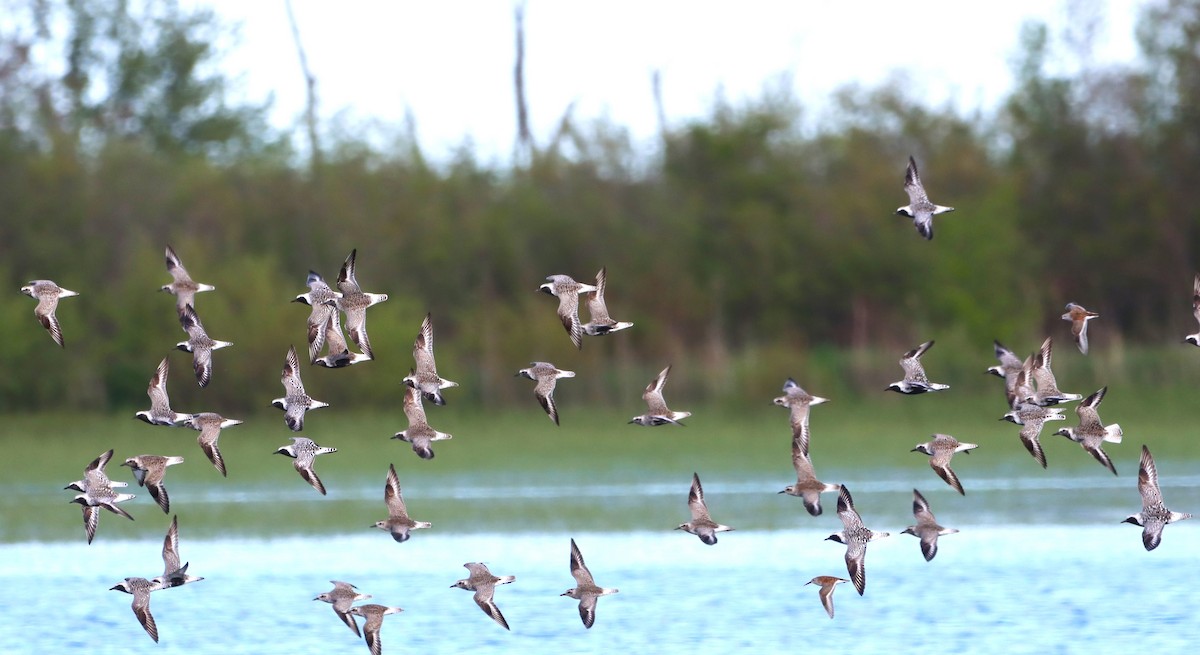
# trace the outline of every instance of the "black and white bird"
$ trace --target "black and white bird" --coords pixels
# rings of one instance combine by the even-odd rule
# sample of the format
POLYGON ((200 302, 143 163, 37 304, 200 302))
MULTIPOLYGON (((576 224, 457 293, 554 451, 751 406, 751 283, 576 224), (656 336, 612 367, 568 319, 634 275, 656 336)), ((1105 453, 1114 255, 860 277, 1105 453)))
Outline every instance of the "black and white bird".
POLYGON ((561 378, 572 378, 576 376, 575 372, 559 369, 549 362, 531 362, 529 367, 519 370, 514 377, 524 377, 535 382, 535 396, 549 417, 555 424, 559 426, 559 415, 554 396, 557 380, 561 378))
POLYGON ((422 394, 424 399, 439 406, 445 405, 445 400, 441 392, 442 389, 460 386, 455 382, 444 379, 438 374, 434 352, 434 334, 431 314, 426 314, 413 345, 414 368, 410 374, 402 380, 405 385, 418 389, 422 394))
POLYGON ((385 483, 385 501, 388 511, 388 519, 374 523, 372 527, 388 532, 397 543, 402 543, 410 539, 412 530, 432 528, 432 523, 423 521, 415 521, 409 516, 394 466, 390 464, 385 483))
POLYGON ((676 527, 696 536, 706 545, 715 545, 718 540, 716 534, 720 532, 730 531, 735 528, 715 522, 711 518, 704 498, 704 494, 698 474, 694 473, 688 496, 688 506, 691 516, 691 520, 676 527))
POLYGON ((578 316, 579 294, 596 291, 598 287, 578 282, 568 275, 557 274, 546 277, 547 282, 539 286, 539 291, 555 296, 559 299, 557 313, 572 342, 578 349, 582 349, 582 337, 585 332, 578 316))
POLYGON ((846 487, 842 486, 839 493, 838 504, 838 515, 844 525, 843 530, 833 534, 825 539, 846 545, 845 560, 848 572, 859 594, 864 595, 866 582, 865 567, 865 556, 867 544, 873 541, 890 536, 888 532, 875 532, 865 527, 859 514, 854 507, 852 496, 846 487))
POLYGON ((60 323, 56 315, 56 311, 59 299, 81 295, 77 292, 59 287, 55 282, 48 280, 32 280, 25 286, 21 287, 20 291, 38 301, 34 311, 35 315, 54 341, 61 347, 65 347, 60 323))
POLYGON ((188 339, 175 344, 178 349, 193 354, 193 366, 198 385, 203 388, 207 386, 211 378, 213 366, 213 351, 234 345, 230 342, 212 339, 207 333, 194 309, 191 305, 186 305, 179 315, 180 322, 183 329, 188 335, 188 339))
POLYGON ((933 340, 922 343, 912 350, 906 352, 899 362, 905 373, 904 378, 900 381, 892 383, 886 388, 903 394, 910 395, 941 391, 949 388, 949 385, 930 382, 919 359, 935 344, 933 340))
POLYGON ((1106 385, 1095 392, 1075 407, 1080 424, 1074 428, 1067 427, 1057 430, 1054 435, 1064 436, 1078 443, 1099 462, 1104 465, 1115 475, 1118 475, 1114 465, 1102 446, 1103 442, 1122 443, 1123 432, 1119 424, 1103 425, 1097 410, 1107 391, 1106 385))
POLYGON ((301 377, 298 357, 294 346, 290 346, 281 373, 281 382, 285 389, 285 396, 272 401, 271 405, 284 411, 285 424, 293 431, 299 432, 303 430, 305 416, 307 411, 330 406, 329 404, 312 398, 306 393, 301 377))
POLYGON ((911 218, 919 234, 928 240, 933 240, 933 216, 940 214, 954 211, 954 207, 941 206, 930 202, 919 176, 915 160, 910 156, 905 176, 904 189, 909 197, 909 204, 898 208, 895 213, 911 218))
POLYGON ((1171 523, 1192 518, 1192 514, 1169 510, 1164 504, 1160 490, 1156 465, 1148 448, 1143 444, 1139 470, 1138 487, 1142 500, 1142 511, 1131 515, 1122 521, 1143 527, 1142 541, 1147 552, 1157 548, 1161 541, 1163 529, 1171 523))
POLYGON ((514 575, 498 576, 491 573, 486 564, 475 562, 470 562, 462 565, 471 573, 468 578, 457 581, 451 588, 458 588, 474 592, 474 600, 481 610, 506 630, 510 630, 509 625, 494 600, 494 593, 496 585, 509 584, 516 580, 514 575))

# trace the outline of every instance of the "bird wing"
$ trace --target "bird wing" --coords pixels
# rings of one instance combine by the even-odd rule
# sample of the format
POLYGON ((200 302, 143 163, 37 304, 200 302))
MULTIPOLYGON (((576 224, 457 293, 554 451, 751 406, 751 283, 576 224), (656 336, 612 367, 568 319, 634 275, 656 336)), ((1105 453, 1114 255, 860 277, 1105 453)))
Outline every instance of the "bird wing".
POLYGON ((705 503, 703 491, 698 475, 694 473, 693 478, 688 497, 688 505, 693 521, 706 520, 711 520, 705 503))
POLYGON ((406 506, 402 496, 402 491, 393 465, 389 465, 389 469, 385 485, 385 504, 387 505, 390 518, 403 519, 409 518, 406 511, 406 506))

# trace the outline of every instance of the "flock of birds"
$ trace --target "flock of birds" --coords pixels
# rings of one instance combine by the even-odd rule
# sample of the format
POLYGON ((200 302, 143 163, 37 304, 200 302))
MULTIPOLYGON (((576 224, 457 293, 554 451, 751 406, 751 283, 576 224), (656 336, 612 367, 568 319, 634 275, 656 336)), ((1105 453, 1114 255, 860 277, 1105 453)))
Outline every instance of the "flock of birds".
MULTIPOLYGON (((1123 434, 1119 424, 1103 425, 1097 410, 1108 388, 1103 387, 1086 398, 1059 390, 1051 368, 1052 340, 1048 336, 1037 351, 1023 360, 997 341, 993 349, 999 364, 986 371, 1004 379, 1007 411, 1002 418, 1020 426, 1019 439, 1042 467, 1048 466, 1039 440, 1044 422, 1064 420, 1062 404, 1077 401, 1078 425, 1055 432, 1073 440, 1116 475, 1103 443, 1120 443, 1123 434)), ((826 575, 811 578, 829 618, 834 618, 833 593, 838 584, 851 581, 861 596, 866 588, 865 554, 868 543, 890 535, 866 528, 846 486, 818 481, 810 454, 810 408, 828 400, 808 393, 790 377, 773 403, 790 411, 792 460, 797 480, 778 493, 799 497, 810 515, 821 515, 821 494, 837 492, 837 514, 844 528, 826 538, 846 546, 845 559, 849 579, 826 575)), ((311 307, 307 322, 309 364, 336 369, 373 360, 366 324, 367 309, 388 299, 388 295, 363 292, 356 278, 356 254, 353 250, 343 264, 334 289, 317 273, 309 272, 306 291, 294 299, 311 307)), ((433 442, 453 437, 430 426, 423 403, 446 404, 442 391, 459 385, 440 376, 435 365, 433 320, 426 314, 413 345, 414 364, 405 382, 403 409, 409 425, 392 438, 407 442, 421 459, 434 459, 433 442)), ((600 269, 593 284, 580 283, 566 275, 551 275, 538 289, 558 299, 557 314, 573 344, 580 349, 585 336, 603 336, 631 328, 633 323, 611 319, 605 302, 606 270, 600 269), (586 301, 590 321, 582 323, 579 314, 580 298, 586 301)), ((195 381, 204 388, 212 381, 214 352, 233 344, 209 337, 195 309, 195 295, 215 288, 194 281, 169 245, 164 256, 172 281, 161 289, 175 295, 177 317, 188 338, 176 347, 192 354, 195 381)), ((172 410, 167 390, 169 360, 164 357, 151 377, 147 391, 151 407, 134 415, 152 426, 188 427, 199 432, 198 445, 223 477, 227 471, 217 443, 222 430, 243 423, 213 412, 183 413, 172 410)), ((179 555, 178 519, 174 516, 163 543, 163 574, 154 578, 128 577, 110 589, 131 593, 133 613, 151 638, 158 642, 158 631, 149 606, 151 593, 203 580, 189 574, 179 555)), ((129 484, 109 479, 104 469, 114 455, 110 449, 86 466, 83 478, 66 486, 77 493, 71 502, 81 505, 88 544, 95 538, 101 509, 133 519, 119 504, 135 496, 117 491, 129 484)), ((371 598, 346 581, 333 581, 334 588, 313 598, 332 604, 335 615, 367 643, 373 655, 382 653, 380 631, 385 616, 403 611, 399 606, 353 603, 371 598), (355 618, 365 619, 361 632, 355 618)), ((1164 506, 1152 453, 1143 445, 1138 480, 1143 510, 1123 520, 1143 528, 1143 546, 1149 551, 1159 546, 1164 525, 1192 517, 1164 506)), ((280 374, 285 394, 271 403, 284 412, 284 423, 292 432, 302 432, 307 411, 329 406, 305 393, 297 350, 291 346, 280 374)), ((409 517, 394 465, 390 463, 383 492, 388 518, 373 524, 401 544, 432 524, 409 517)), ((577 600, 583 626, 593 627, 598 598, 619 591, 597 585, 573 538, 570 543, 570 571, 577 585, 560 595, 577 600)), ((164 481, 168 467, 184 462, 182 457, 144 454, 125 459, 139 485, 144 486, 164 512, 170 514, 170 501, 164 481)), ((494 599, 495 587, 515 581, 515 576, 495 576, 480 562, 464 563, 470 575, 451 586, 474 592, 474 602, 501 627, 510 628, 494 599)), ((951 487, 965 496, 963 484, 950 466, 953 455, 979 447, 945 434, 938 434, 911 449, 929 456, 930 468, 951 487)), ((66 343, 55 312, 59 299, 79 295, 48 280, 34 280, 20 290, 38 301, 34 314, 59 346, 66 343)), ((904 187, 911 201, 896 212, 911 217, 918 232, 927 239, 933 239, 932 216, 954 210, 930 203, 910 156, 904 187)), ((691 519, 677 526, 709 545, 717 544, 717 534, 734 529, 711 518, 699 475, 694 472, 687 500, 691 519)), ((646 411, 628 422, 643 426, 681 425, 691 412, 670 410, 662 394, 671 369, 668 365, 643 390, 646 411)), ((915 488, 911 507, 915 522, 902 532, 918 538, 925 560, 936 557, 938 537, 959 532, 939 525, 926 498, 915 488)), ((930 340, 905 353, 900 362, 905 377, 886 388, 907 395, 940 392, 950 387, 929 380, 921 360, 935 344, 930 340)), ((515 374, 535 382, 534 395, 553 423, 560 423, 554 392, 558 380, 576 375, 549 362, 533 362, 515 374)), ((322 495, 327 490, 314 469, 315 457, 336 451, 299 434, 274 452, 290 457, 298 474, 322 495)), ((1099 315, 1071 302, 1063 315, 1082 354, 1088 354, 1087 325, 1099 315)), ((1193 312, 1200 323, 1200 277, 1194 283, 1193 312)), ((1200 331, 1184 340, 1200 346, 1200 331)))

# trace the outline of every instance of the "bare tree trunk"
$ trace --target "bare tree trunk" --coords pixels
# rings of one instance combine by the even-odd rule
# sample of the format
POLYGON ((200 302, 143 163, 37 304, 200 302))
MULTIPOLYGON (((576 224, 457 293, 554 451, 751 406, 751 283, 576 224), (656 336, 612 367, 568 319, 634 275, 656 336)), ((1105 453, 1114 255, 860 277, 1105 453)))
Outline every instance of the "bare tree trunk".
POLYGON ((517 117, 517 141, 515 145, 515 153, 517 158, 527 162, 532 159, 533 147, 532 136, 530 131, 524 79, 524 32, 523 23, 525 4, 523 0, 515 5, 516 57, 514 69, 514 77, 517 117))
POLYGON ((321 151, 317 126, 317 109, 318 101, 316 93, 316 80, 309 67, 292 6, 291 0, 285 0, 285 5, 302 72, 305 78, 306 90, 306 112, 305 119, 309 142, 311 168, 314 173, 318 170, 321 159, 321 151))

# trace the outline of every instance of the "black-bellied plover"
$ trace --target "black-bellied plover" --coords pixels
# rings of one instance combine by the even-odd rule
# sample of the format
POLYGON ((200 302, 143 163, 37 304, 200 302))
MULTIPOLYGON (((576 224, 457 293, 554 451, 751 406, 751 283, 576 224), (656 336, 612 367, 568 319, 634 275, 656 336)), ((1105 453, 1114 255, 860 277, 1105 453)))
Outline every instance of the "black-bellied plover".
POLYGON ((514 377, 523 377, 535 381, 535 396, 551 420, 557 425, 559 424, 559 416, 554 397, 557 379, 562 378, 572 378, 577 375, 572 371, 562 370, 547 362, 531 362, 528 368, 520 369, 514 377))
POLYGON ((979 444, 960 442, 952 436, 945 434, 934 434, 932 441, 918 444, 910 451, 921 453, 930 456, 929 464, 932 469, 949 485, 961 494, 966 494, 958 477, 950 467, 950 462, 953 455, 959 452, 968 452, 972 449, 977 448, 979 444))
POLYGON ((366 327, 366 309, 387 300, 389 295, 363 292, 356 278, 356 248, 350 254, 342 266, 336 285, 341 292, 342 296, 326 303, 332 303, 345 314, 345 327, 351 339, 368 358, 374 358, 366 327))
MULTIPOLYGON (((1194 278, 1193 297, 1192 301, 1193 307, 1193 315, 1196 321, 1200 324, 1200 273, 1196 273, 1194 278)), ((1189 343, 1195 346, 1200 346, 1200 332, 1188 335, 1184 338, 1184 342, 1189 343)))
POLYGON ((336 448, 319 446, 312 440, 305 436, 290 437, 294 444, 284 446, 277 449, 273 454, 282 454, 294 458, 294 467, 301 477, 323 495, 326 495, 326 489, 314 469, 314 458, 319 455, 337 452, 336 448))
POLYGON ((284 411, 285 423, 292 431, 298 432, 303 430, 305 414, 308 410, 317 409, 329 406, 329 404, 312 398, 306 393, 301 377, 298 357, 294 347, 290 345, 281 374, 281 382, 285 389, 285 396, 272 400, 272 405, 284 411))
POLYGON ((1066 312, 1060 318, 1071 323, 1071 329, 1072 335, 1081 353, 1085 355, 1088 354, 1088 346, 1087 325, 1088 321, 1100 317, 1098 313, 1090 311, 1078 304, 1072 302, 1066 304, 1065 308, 1066 312))
POLYGON ((905 373, 904 379, 890 384, 886 389, 909 395, 940 391, 948 389, 949 385, 938 383, 929 382, 920 359, 935 343, 932 339, 907 352, 899 362, 905 373))
POLYGON ((223 476, 227 475, 225 464, 218 446, 218 440, 223 429, 242 424, 243 420, 227 419, 219 414, 212 412, 202 412, 191 416, 185 422, 186 426, 200 432, 197 442, 204 453, 216 468, 223 476))
POLYGON ((431 444, 435 441, 452 439, 453 435, 436 430, 430 426, 421 399, 422 392, 416 388, 405 386, 404 391, 403 409, 408 422, 407 428, 394 434, 393 439, 398 439, 410 443, 414 452, 421 458, 426 460, 433 459, 435 455, 431 444))
POLYGON ((183 463, 185 458, 178 456, 167 456, 145 454, 127 458, 122 465, 130 467, 138 484, 146 488, 163 511, 169 514, 170 502, 164 481, 167 467, 183 463))
POLYGON ((471 562, 462 565, 471 573, 468 578, 456 582, 451 588, 458 588, 474 592, 474 601, 482 611, 507 630, 511 629, 494 600, 494 594, 495 586, 510 583, 515 580, 515 576, 494 576, 483 563, 471 562))
POLYGON ((370 594, 361 594, 354 585, 346 582, 334 580, 330 582, 335 586, 330 592, 325 592, 318 595, 313 600, 320 600, 331 604, 334 612, 342 622, 346 624, 358 637, 362 635, 356 622, 350 615, 352 604, 357 601, 373 598, 370 594))
POLYGON ((1064 436, 1078 443, 1099 462, 1104 465, 1115 475, 1117 474, 1114 464, 1102 447, 1103 442, 1122 443, 1123 432, 1119 424, 1104 426, 1099 416, 1097 408, 1102 401, 1107 391, 1106 385, 1082 401, 1075 409, 1080 423, 1074 428, 1061 428, 1054 434, 1064 436))
POLYGON ((598 597, 619 593, 617 588, 602 588, 595 584, 593 577, 585 563, 582 555, 575 542, 571 539, 570 567, 572 575, 576 581, 576 586, 559 595, 579 600, 579 612, 584 626, 589 629, 594 625, 598 597))
POLYGON ((432 523, 423 521, 415 521, 408 515, 398 478, 393 465, 389 463, 389 470, 386 478, 384 499, 388 510, 388 519, 374 523, 371 527, 377 528, 389 533, 396 542, 403 543, 410 538, 412 530, 431 528, 432 523))
MULTIPOLYGON (((311 307, 310 314, 307 320, 307 338, 309 346, 310 363, 315 363, 324 344, 329 323, 329 316, 338 314, 334 301, 342 295, 330 287, 319 274, 310 270, 306 283, 309 289, 306 293, 298 294, 292 302, 301 302, 311 307)), ((337 324, 340 333, 340 319, 337 324)))
POLYGON ((559 299, 557 314, 575 346, 581 350, 584 331, 578 315, 579 293, 595 292, 597 287, 576 281, 567 275, 557 274, 546 277, 547 282, 539 286, 539 291, 555 296, 559 299))
POLYGON ((1192 514, 1169 510, 1165 505, 1160 490, 1155 462, 1148 448, 1143 444, 1138 477, 1138 489, 1142 499, 1142 511, 1129 516, 1122 521, 1143 527, 1142 540, 1146 551, 1154 550, 1160 544, 1164 527, 1171 523, 1192 518, 1192 514))
POLYGON ((355 616, 363 617, 365 620, 361 630, 372 655, 382 655, 382 645, 380 634, 384 616, 391 614, 402 612, 403 608, 372 604, 365 604, 351 607, 348 612, 355 616))
POLYGON ((1002 345, 998 340, 994 340, 994 355, 1000 364, 987 368, 986 372, 1001 378, 1005 381, 1005 391, 1006 401, 1009 407, 1015 406, 1016 388, 1017 378, 1024 368, 1022 360, 1011 350, 1002 345))
POLYGON ((816 479, 812 462, 803 444, 807 439, 808 425, 801 425, 801 435, 792 436, 792 460, 797 476, 796 483, 777 493, 800 497, 807 511, 813 516, 819 516, 823 512, 820 502, 820 493, 839 491, 842 485, 823 483, 816 479))
POLYGON ((812 584, 819 586, 819 597, 822 604, 831 619, 834 618, 833 594, 837 584, 847 582, 848 580, 832 576, 816 576, 804 585, 812 584))
POLYGON ((187 305, 195 306, 195 293, 215 290, 214 286, 195 282, 189 275, 171 246, 167 244, 165 252, 165 259, 167 270, 173 278, 173 282, 167 285, 163 285, 160 290, 170 293, 176 297, 176 304, 177 312, 181 313, 187 305))
POLYGON ((413 371, 402 381, 408 386, 418 389, 426 400, 440 406, 445 405, 445 401, 441 393, 442 389, 457 387, 458 383, 442 378, 438 375, 434 353, 434 335, 431 314, 427 313, 423 321, 419 332, 414 342, 413 353, 415 364, 413 371))
POLYGON ((120 583, 110 588, 110 590, 117 590, 133 595, 132 608, 133 612, 146 632, 155 642, 159 642, 159 637, 157 627, 149 605, 151 592, 160 590, 161 586, 151 581, 141 577, 127 577, 120 583))
POLYGON ((1006 420, 1021 426, 1019 434, 1022 443, 1039 464, 1046 468, 1047 464, 1043 448, 1039 440, 1041 431, 1045 422, 1049 421, 1066 420, 1062 413, 1063 409, 1058 407, 1044 407, 1031 403, 1019 403, 1014 410, 1003 415, 1000 420, 1006 420))
POLYGON ((681 524, 676 528, 697 536, 704 544, 713 545, 718 541, 716 533, 731 530, 735 528, 717 523, 711 520, 705 500, 702 486, 697 473, 694 473, 688 496, 688 506, 692 519, 688 522, 681 524))
POLYGON ((20 291, 38 301, 34 311, 35 316, 57 344, 61 347, 65 347, 60 323, 55 313, 59 299, 79 295, 79 293, 59 287, 55 282, 48 280, 32 280, 25 286, 21 287, 20 291))
POLYGON ((182 328, 188 335, 188 339, 175 344, 178 349, 193 354, 193 367, 199 387, 206 387, 211 379, 213 365, 212 361, 213 351, 233 345, 231 342, 215 340, 208 336, 197 314, 191 305, 187 305, 179 314, 179 318, 182 328))
POLYGON ((810 406, 827 402, 826 398, 811 395, 798 385, 792 378, 788 378, 782 388, 784 395, 773 399, 773 404, 789 409, 793 440, 800 437, 800 444, 803 452, 807 457, 809 446, 809 434, 808 427, 810 406))
POLYGON ((933 240, 933 229, 932 220, 935 215, 954 211, 954 207, 936 205, 929 200, 920 179, 914 158, 910 156, 905 176, 904 189, 909 197, 910 203, 897 209, 895 213, 911 217, 919 234, 928 240, 933 240))
POLYGON ((171 408, 166 386, 169 372, 169 365, 168 358, 164 357, 158 366, 148 385, 147 394, 151 402, 150 409, 137 412, 135 418, 140 419, 152 425, 179 426, 192 415, 175 412, 171 408))
POLYGON ((365 354, 353 352, 348 347, 341 325, 340 314, 335 308, 325 319, 323 344, 329 347, 326 356, 313 358, 312 363, 326 368, 342 368, 373 359, 365 354))
POLYGON ((178 528, 177 516, 174 516, 165 537, 162 552, 162 556, 164 564, 164 574, 151 581, 164 589, 175 587, 203 580, 203 577, 194 576, 187 573, 189 563, 180 564, 178 528))
POLYGON ((83 479, 71 483, 64 488, 80 491, 70 502, 79 504, 82 508, 82 515, 89 545, 93 540, 99 523, 99 509, 103 508, 131 520, 134 518, 116 504, 135 498, 133 494, 118 493, 113 491, 113 487, 126 487, 127 483, 110 481, 104 470, 114 451, 110 449, 92 461, 85 469, 83 479))
POLYGON ((666 405, 663 394, 663 390, 672 366, 668 365, 647 386, 642 396, 648 407, 647 413, 632 418, 629 423, 645 426, 657 426, 669 423, 679 425, 684 425, 679 421, 692 415, 689 411, 672 411, 666 405))
POLYGON ((606 285, 606 266, 597 273, 595 289, 587 298, 587 306, 589 314, 589 322, 581 326, 584 333, 590 336, 602 336, 614 332, 626 329, 633 326, 633 322, 616 321, 610 317, 606 304, 604 296, 606 285))
POLYGON ((1036 389, 1033 399, 1034 404, 1045 406, 1074 401, 1081 399, 1082 394, 1068 393, 1062 392, 1057 386, 1056 378, 1051 369, 1052 357, 1052 337, 1047 337, 1034 357, 1030 374, 1033 383, 1036 389))
POLYGON ((839 492, 838 505, 838 515, 844 526, 843 530, 832 534, 825 539, 846 545, 845 560, 848 572, 859 594, 863 595, 866 583, 865 566, 866 545, 872 541, 890 536, 888 532, 875 532, 865 527, 859 514, 854 507, 851 495, 847 488, 843 485, 839 492))
POLYGON ((909 534, 920 539, 920 549, 926 561, 931 561, 937 553, 937 541, 939 536, 959 533, 957 529, 943 527, 937 523, 928 503, 922 494, 914 487, 912 509, 916 524, 906 528, 901 534, 909 534))

